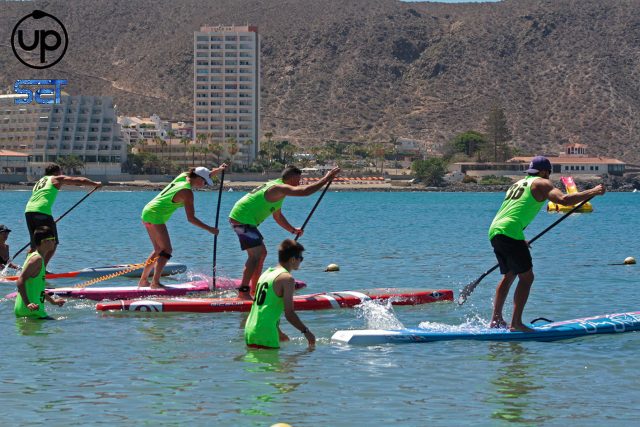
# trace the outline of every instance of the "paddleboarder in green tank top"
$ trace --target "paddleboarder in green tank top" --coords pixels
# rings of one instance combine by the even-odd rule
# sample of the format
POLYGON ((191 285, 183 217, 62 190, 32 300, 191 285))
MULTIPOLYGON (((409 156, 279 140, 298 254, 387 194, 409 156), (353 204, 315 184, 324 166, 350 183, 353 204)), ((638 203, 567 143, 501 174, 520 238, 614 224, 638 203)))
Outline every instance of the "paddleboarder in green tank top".
POLYGON ((267 182, 244 196, 236 202, 229 215, 230 224, 239 239, 241 249, 247 251, 248 257, 243 272, 241 284, 238 289, 240 297, 250 299, 253 294, 265 260, 267 252, 263 237, 257 227, 271 215, 280 226, 287 231, 298 236, 303 235, 303 230, 292 226, 282 213, 281 207, 285 197, 290 196, 298 197, 311 195, 320 189, 340 172, 340 168, 336 167, 315 183, 301 186, 300 183, 302 171, 294 166, 287 166, 283 171, 280 179, 267 182))
POLYGON ((17 281, 18 294, 15 301, 14 310, 16 317, 25 317, 39 319, 53 319, 47 315, 44 306, 44 302, 47 301, 58 306, 62 306, 66 301, 59 298, 54 298, 45 293, 45 265, 44 260, 48 254, 55 250, 56 245, 54 232, 50 227, 42 226, 35 229, 33 235, 33 239, 36 246, 36 250, 28 255, 25 262, 21 273, 17 281))
POLYGON ((489 238, 500 267, 500 271, 503 276, 497 287, 495 294, 493 312, 490 326, 495 329, 508 327, 502 316, 503 306, 515 277, 519 279, 514 296, 514 307, 510 327, 511 331, 531 332, 533 330, 523 324, 522 316, 534 278, 532 259, 523 231, 533 220, 547 200, 567 206, 575 205, 594 196, 604 194, 606 190, 602 184, 588 190, 571 194, 565 194, 554 186, 549 179, 552 169, 551 163, 546 157, 536 156, 532 160, 527 171, 528 176, 512 185, 507 192, 506 196, 489 229, 489 238))
POLYGON ((295 280, 291 274, 292 270, 298 270, 303 260, 304 247, 294 240, 288 239, 281 243, 278 249, 278 265, 268 269, 259 277, 255 300, 252 305, 250 313, 245 325, 244 333, 246 344, 251 347, 262 348, 280 348, 280 341, 288 341, 289 337, 280 330, 279 323, 283 311, 287 321, 304 335, 311 347, 315 345, 315 337, 299 318, 294 309, 293 296, 295 288, 295 280))
POLYGON ((187 219, 190 223, 217 236, 218 229, 204 223, 195 216, 194 199, 192 189, 202 188, 206 185, 213 185, 212 177, 227 168, 225 163, 218 168, 211 170, 204 167, 191 168, 188 172, 180 174, 144 207, 141 216, 144 225, 148 233, 153 246, 153 250, 147 261, 140 278, 139 287, 150 287, 156 289, 161 287, 160 278, 166 264, 172 256, 172 246, 166 223, 178 208, 184 207, 187 219), (151 283, 147 280, 152 267, 154 271, 151 283), (150 261, 157 257, 155 262, 150 261))
MULTIPOLYGON (((57 197, 59 191, 64 185, 101 187, 101 182, 94 181, 84 177, 73 177, 62 175, 62 170, 59 165, 52 163, 45 168, 45 176, 40 179, 33 187, 32 194, 25 208, 25 218, 31 240, 31 251, 35 250, 35 243, 33 238, 33 234, 36 228, 42 226, 49 227, 54 233, 56 240, 56 245, 60 244, 57 231, 56 223, 52 215, 52 207, 57 197)), ((45 265, 47 265, 55 253, 55 247, 45 258, 45 265)))

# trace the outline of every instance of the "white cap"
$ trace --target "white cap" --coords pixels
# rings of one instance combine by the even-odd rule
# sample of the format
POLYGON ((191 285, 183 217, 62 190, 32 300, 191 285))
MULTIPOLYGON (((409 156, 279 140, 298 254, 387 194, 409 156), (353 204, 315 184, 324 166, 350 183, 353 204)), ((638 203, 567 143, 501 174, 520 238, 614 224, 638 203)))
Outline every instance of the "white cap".
POLYGON ((196 167, 195 170, 195 174, 196 174, 204 179, 206 183, 207 184, 211 186, 213 185, 213 181, 210 177, 211 172, 208 168, 204 167, 196 167))

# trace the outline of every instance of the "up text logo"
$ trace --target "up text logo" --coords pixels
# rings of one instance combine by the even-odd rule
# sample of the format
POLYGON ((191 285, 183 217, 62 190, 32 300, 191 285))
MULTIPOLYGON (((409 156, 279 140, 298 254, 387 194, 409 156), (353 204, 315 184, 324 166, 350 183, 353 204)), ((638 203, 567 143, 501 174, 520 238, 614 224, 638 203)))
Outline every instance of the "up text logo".
POLYGON ((52 15, 36 9, 35 11, 21 19, 14 27, 11 38, 11 46, 16 57, 25 65, 31 68, 38 69, 48 68, 60 61, 66 52, 68 43, 68 37, 67 32, 61 21, 52 15))

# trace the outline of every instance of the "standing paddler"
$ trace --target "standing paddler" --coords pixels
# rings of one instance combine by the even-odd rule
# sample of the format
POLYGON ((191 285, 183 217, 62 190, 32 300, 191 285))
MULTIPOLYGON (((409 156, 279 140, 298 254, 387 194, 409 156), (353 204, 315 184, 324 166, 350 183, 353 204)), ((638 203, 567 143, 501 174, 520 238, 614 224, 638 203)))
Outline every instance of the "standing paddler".
POLYGON ((519 281, 514 296, 514 306, 510 330, 515 331, 531 332, 533 330, 522 323, 522 315, 534 279, 532 259, 523 231, 533 220, 547 200, 567 206, 574 205, 595 196, 604 194, 606 190, 602 184, 592 189, 572 194, 565 194, 554 186, 549 179, 552 169, 551 163, 546 157, 536 156, 532 160, 527 171, 528 176, 512 185, 507 192, 506 196, 489 229, 489 238, 503 276, 495 292, 493 313, 490 326, 494 328, 503 328, 507 326, 502 314, 504 304, 510 288, 517 275, 519 281))
POLYGON ((301 244, 288 238, 282 242, 278 249, 278 266, 267 269, 259 278, 256 290, 256 296, 246 323, 244 332, 246 344, 251 347, 260 348, 280 348, 280 341, 289 341, 288 336, 282 332, 278 325, 283 311, 287 321, 304 335, 308 342, 310 347, 315 345, 315 337, 295 313, 293 301, 293 296, 295 289, 295 281, 290 272, 299 269, 303 259, 302 253, 305 249, 301 244))
POLYGON ((166 223, 178 208, 184 207, 187 219, 190 223, 215 235, 218 235, 218 228, 210 226, 204 223, 195 216, 193 189, 201 188, 207 185, 213 185, 212 177, 227 168, 226 164, 222 164, 220 167, 210 170, 205 167, 192 168, 187 172, 180 174, 144 207, 141 216, 143 223, 148 233, 153 246, 153 250, 147 261, 140 278, 139 287, 150 287, 156 289, 161 287, 160 278, 166 264, 172 256, 172 246, 166 223), (147 280, 152 268, 155 269, 151 283, 147 280), (150 261, 157 257, 155 262, 150 261))
POLYGON ((290 196, 298 197, 311 195, 320 189, 340 172, 340 167, 335 167, 316 183, 300 186, 302 171, 294 166, 287 166, 282 173, 281 178, 263 184, 244 196, 236 202, 229 215, 229 219, 231 226, 238 237, 241 249, 247 251, 247 260, 244 267, 241 284, 238 290, 240 297, 249 299, 255 290, 267 253, 263 237, 258 229, 259 225, 272 214, 275 221, 285 230, 299 237, 303 234, 303 230, 292 226, 282 213, 281 208, 285 197, 290 196))
MULTIPOLYGON (((59 244, 59 240, 57 230, 56 223, 52 215, 52 207, 57 197, 59 191, 63 185, 83 186, 87 185, 95 187, 101 187, 101 182, 94 181, 84 177, 73 177, 62 175, 62 170, 59 165, 52 163, 45 168, 45 175, 34 185, 31 196, 25 208, 25 218, 31 240, 31 251, 35 251, 36 245, 33 235, 37 227, 45 226, 50 228, 54 234, 56 246, 59 244)), ((55 253, 56 247, 54 250, 48 253, 45 257, 45 265, 47 265, 55 253)))

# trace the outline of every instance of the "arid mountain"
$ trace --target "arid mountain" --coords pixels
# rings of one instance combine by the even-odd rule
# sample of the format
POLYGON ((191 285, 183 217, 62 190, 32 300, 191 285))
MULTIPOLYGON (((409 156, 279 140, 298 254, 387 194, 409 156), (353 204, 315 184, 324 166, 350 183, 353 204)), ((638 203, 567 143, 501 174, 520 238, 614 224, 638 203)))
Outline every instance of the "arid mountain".
POLYGON ((441 144, 460 131, 479 129, 491 105, 497 102, 505 108, 516 146, 525 154, 558 152, 566 141, 577 141, 588 145, 590 154, 614 156, 635 164, 640 161, 640 0, 506 0, 498 3, 470 4, 407 3, 391 0, 70 0, 41 2, 0 1, 0 87, 8 89, 16 78, 68 78, 70 93, 113 95, 121 113, 146 115, 154 112, 173 119, 192 118, 192 33, 202 25, 256 24, 262 36, 262 129, 301 142, 318 143, 327 138, 387 141, 391 136, 410 137, 441 144), (70 43, 66 57, 52 69, 35 72, 16 61, 8 42, 14 23, 34 9, 42 9, 57 16, 68 28, 70 43))

